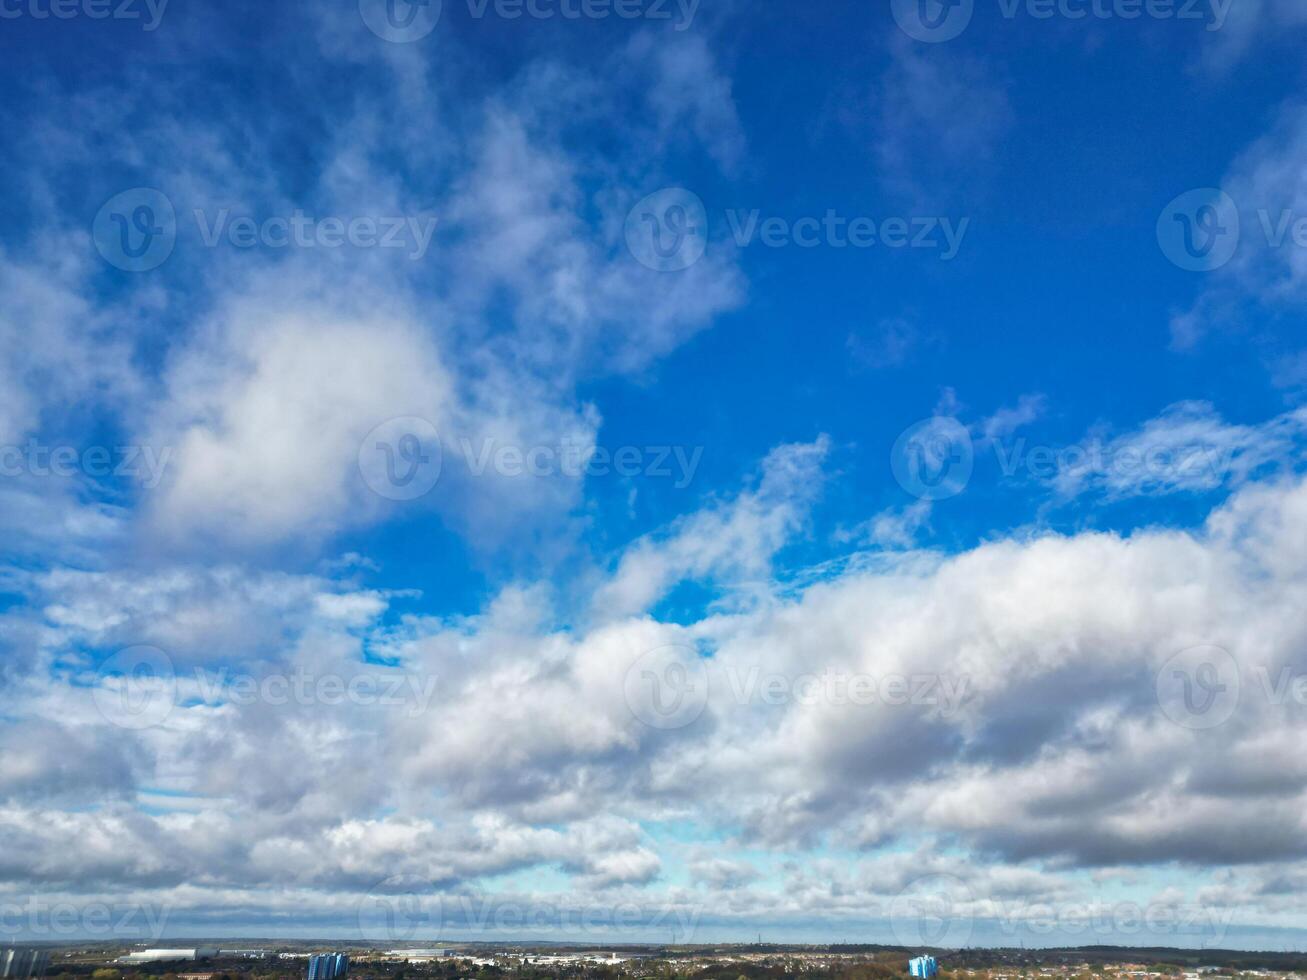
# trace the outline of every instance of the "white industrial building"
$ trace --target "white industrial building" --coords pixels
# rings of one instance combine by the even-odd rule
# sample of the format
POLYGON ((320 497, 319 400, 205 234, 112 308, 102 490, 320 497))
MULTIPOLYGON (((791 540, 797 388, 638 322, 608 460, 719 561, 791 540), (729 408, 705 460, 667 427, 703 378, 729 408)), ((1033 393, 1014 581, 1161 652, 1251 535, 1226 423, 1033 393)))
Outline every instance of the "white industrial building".
POLYGON ((194 948, 178 949, 155 948, 136 951, 119 958, 118 962, 125 963, 137 963, 183 961, 192 961, 217 957, 219 950, 215 947, 198 947, 194 948))
POLYGON ((415 948, 413 949, 399 949, 391 950, 384 954, 387 958, 400 959, 412 962, 421 962, 451 955, 453 951, 448 948, 415 948))

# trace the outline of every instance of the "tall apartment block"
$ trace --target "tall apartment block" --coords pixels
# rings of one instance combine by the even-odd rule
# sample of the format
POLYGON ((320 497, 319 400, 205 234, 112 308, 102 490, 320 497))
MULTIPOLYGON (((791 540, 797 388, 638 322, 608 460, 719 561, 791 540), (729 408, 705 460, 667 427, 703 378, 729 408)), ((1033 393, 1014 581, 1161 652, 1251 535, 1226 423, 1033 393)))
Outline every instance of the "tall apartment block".
POLYGON ((341 953, 326 953, 311 955, 309 960, 307 980, 333 980, 346 976, 348 969, 348 957, 341 953))
POLYGON ((49 953, 34 949, 12 948, 2 948, 0 952, 0 980, 39 980, 45 973, 49 965, 49 953))
POLYGON ((938 972, 938 964, 933 956, 920 956, 910 959, 909 964, 910 977, 925 979, 936 976, 938 972))

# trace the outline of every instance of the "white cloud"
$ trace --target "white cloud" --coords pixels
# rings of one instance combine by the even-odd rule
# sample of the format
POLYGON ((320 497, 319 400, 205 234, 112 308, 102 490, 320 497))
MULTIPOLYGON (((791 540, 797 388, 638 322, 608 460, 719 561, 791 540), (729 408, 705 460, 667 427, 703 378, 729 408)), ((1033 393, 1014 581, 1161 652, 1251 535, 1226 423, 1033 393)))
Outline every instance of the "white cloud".
POLYGON ((1101 432, 1090 433, 1073 451, 1065 452, 1051 483, 1062 496, 1073 496, 1093 490, 1109 499, 1211 491, 1244 484, 1253 477, 1274 470, 1292 469, 1307 431, 1307 412, 1298 409, 1257 425, 1228 424, 1207 402, 1183 402, 1171 406, 1136 430, 1111 437, 1101 432))
POLYGON ((932 509, 932 501, 921 500, 902 508, 889 508, 851 529, 838 533, 835 539, 843 543, 858 542, 879 548, 896 549, 907 549, 916 546, 918 534, 924 529, 928 528, 932 509))
MULTIPOLYGON (((173 271, 194 290, 182 309, 140 287, 114 308, 89 299, 86 267, 1 258, 0 337, 10 341, 0 412, 5 439, 50 426, 72 393, 103 392, 114 423, 175 454, 165 482, 138 510, 23 481, 7 490, 7 519, 40 547, 59 537, 69 564, 0 572, 22 605, 0 612, 1 680, 18 723, 0 727, 0 891, 135 896, 204 915, 289 916, 309 905, 347 922, 362 895, 393 874, 415 875, 441 894, 465 895, 495 879, 564 876, 566 901, 582 904, 632 897, 682 910, 707 903, 728 917, 830 915, 861 923, 921 871, 950 869, 974 888, 979 909, 995 895, 1077 895, 1076 866, 1107 869, 1159 861, 1232 866, 1226 893, 1288 917, 1304 910, 1281 886, 1305 872, 1303 706, 1269 698, 1261 679, 1306 670, 1299 612, 1307 579, 1307 486, 1273 466, 1297 453, 1298 412, 1258 425, 1229 425, 1207 405, 1185 404, 1108 443, 1116 454, 1199 445, 1220 455, 1223 475, 1180 473, 1150 483, 1107 473, 1071 478, 1059 489, 1115 496, 1235 488, 1200 529, 998 537, 954 556, 915 551, 777 577, 779 555, 802 539, 827 479, 828 438, 775 448, 754 480, 628 545, 579 618, 552 606, 553 582, 525 578, 468 618, 409 615, 396 594, 357 582, 375 567, 355 554, 308 576, 259 569, 261 544, 313 546, 402 510, 368 489, 355 462, 365 433, 394 415, 429 418, 450 450, 426 508, 476 543, 571 516, 582 492, 577 479, 474 475, 457 444, 595 444, 602 418, 577 392, 595 378, 643 371, 742 299, 745 282, 730 257, 714 253, 676 277, 641 268, 621 247, 626 206, 665 182, 666 157, 699 147, 718 168, 738 167, 745 147, 727 80, 705 41, 638 36, 609 64, 632 72, 584 73, 551 59, 452 108, 437 69, 393 45, 369 49, 386 70, 342 117, 327 111, 302 195, 326 210, 435 212, 442 234, 426 267, 365 255, 290 258, 179 252, 173 271), (1175 652, 1202 642, 1224 645, 1237 665, 1243 698, 1216 732, 1177 724, 1157 706, 1157 673, 1175 652), (157 727, 119 728, 97 698, 116 688, 96 670, 105 653, 141 642, 161 647, 177 671, 175 703, 157 727), (651 725, 630 693, 653 653, 672 647, 672 694, 703 699, 686 727, 651 725), (687 581, 715 598, 683 623, 658 622, 648 611, 687 581), (110 343, 101 327, 139 309, 153 310, 147 358, 133 360, 137 331, 110 343), (619 151, 601 161, 573 149, 575 124, 607 127, 619 151), (912 841, 964 850, 947 861, 903 850, 912 841), (666 844, 647 829, 660 823, 695 841, 666 844)), ((122 91, 82 99, 34 141, 57 175, 102 154, 116 166, 140 165, 177 143, 192 149, 159 169, 179 203, 281 209, 297 206, 260 162, 285 134, 251 119, 236 142, 183 127, 185 93, 122 91), (158 111, 143 132, 122 123, 148 98, 158 111)), ((877 160, 894 190, 929 196, 931 171, 991 157, 1011 118, 1005 94, 984 65, 902 43, 883 82, 877 160)), ((1299 118, 1290 113, 1285 130, 1238 165, 1251 201, 1296 195, 1299 118)), ((1238 259, 1229 282, 1278 302, 1300 301, 1296 258, 1238 259)), ((878 547, 911 548, 931 513, 925 504, 878 514, 856 531, 878 547)), ((981 425, 991 441, 1036 418, 1042 406, 1030 398, 981 425)), ((873 357, 901 361, 913 340, 890 324, 873 357)), ((339 23, 328 16, 317 39, 331 57, 345 57, 339 23)), ((35 199, 53 210, 48 184, 35 181, 35 199)))
POLYGON ((245 541, 274 540, 303 529, 333 530, 337 521, 365 521, 376 514, 382 500, 369 498, 356 467, 361 445, 370 430, 393 418, 412 415, 444 428, 453 416, 453 381, 432 341, 414 323, 382 316, 366 319, 335 313, 325 306, 282 307, 255 301, 238 306, 212 331, 212 340, 183 352, 168 374, 169 395, 152 424, 151 443, 174 447, 174 473, 157 500, 156 520, 175 537, 210 529, 245 541))
POLYGON ((1307 154, 1307 107, 1294 103, 1283 108, 1271 131, 1238 155, 1220 184, 1233 201, 1239 213, 1239 243, 1229 263, 1210 273, 1194 306, 1173 316, 1171 323, 1172 343, 1178 349, 1191 348, 1213 329, 1244 333, 1244 307, 1250 303, 1276 313, 1298 309, 1307 299, 1307 251, 1294 243, 1293 226, 1307 210, 1307 179, 1301 163, 1307 154))
MULTIPOLYGON (((398 45, 358 44, 358 13, 318 12, 318 41, 325 57, 368 66, 367 81, 347 104, 319 103, 322 125, 307 126, 303 169, 291 177, 278 165, 287 131, 303 124, 297 109, 236 117, 222 101, 200 122, 191 110, 199 69, 160 89, 131 74, 51 105, 19 148, 33 226, 55 229, 0 257, 0 334, 11 354, 0 368, 0 444, 54 423, 55 408, 79 396, 120 430, 175 453, 164 490, 147 498, 145 527, 165 548, 243 550, 298 541, 306 548, 394 511, 358 484, 358 443, 373 425, 400 414, 429 418, 444 438, 527 449, 573 441, 592 446, 601 417, 576 394, 579 383, 615 373, 641 373, 744 298, 744 280, 732 251, 714 251, 677 276, 641 267, 627 252, 621 226, 630 205, 665 182, 668 162, 699 151, 724 168, 738 160, 743 140, 727 80, 704 38, 678 35, 664 44, 639 31, 608 67, 578 69, 562 57, 535 58, 516 76, 463 92, 447 58, 428 59, 398 45), (409 216, 435 222, 436 234, 422 261, 383 249, 249 250, 203 242, 202 228, 228 217, 287 218, 298 210, 322 218, 409 216), (124 187, 123 181, 156 184, 176 207, 179 241, 169 261, 148 278, 127 281, 112 304, 93 289, 106 272, 85 232, 86 215, 124 187), (622 150, 600 158, 576 149, 578 126, 602 127, 622 150), (86 199, 67 205, 67 186, 78 186, 86 199)), ((490 549, 515 538, 554 535, 580 497, 577 479, 486 479, 475 482, 455 464, 427 505, 479 547, 490 549)), ((292 61, 285 69, 308 89, 317 84, 315 61, 292 61)), ((206 32, 189 21, 178 44, 203 44, 206 32)), ((49 518, 64 524, 93 516, 70 506, 49 518)), ((38 502, 22 499, 25 515, 40 514, 38 502)))
MULTIPOLYGON (((844 570, 796 591, 760 585, 772 553, 800 524, 825 451, 823 442, 773 451, 757 488, 685 519, 631 552, 659 556, 661 586, 690 573, 753 599, 677 627, 634 613, 576 633, 556 626, 544 589, 508 590, 480 617, 459 621, 406 619, 401 627, 375 625, 385 594, 325 589, 322 581, 227 574, 214 611, 200 612, 204 578, 178 573, 175 583, 60 572, 30 586, 49 594, 49 663, 77 644, 135 634, 195 651, 268 649, 249 669, 355 674, 378 670, 435 681, 431 703, 318 705, 206 697, 176 708, 161 730, 115 731, 97 717, 90 688, 29 672, 20 702, 46 736, 9 742, 1 775, 11 802, 0 817, 8 877, 212 889, 210 903, 262 881, 292 888, 365 890, 386 874, 419 874, 440 890, 476 884, 483 876, 557 865, 572 879, 575 900, 629 887, 674 904, 676 887, 662 878, 674 852, 644 837, 635 821, 671 819, 793 860, 801 889, 777 897, 746 866, 693 859, 692 878, 736 914, 869 914, 885 903, 886 844, 928 836, 1006 858, 975 881, 979 898, 1002 891, 1078 893, 1059 865, 1112 869, 1165 861, 1228 865, 1250 891, 1269 862, 1307 862, 1301 843, 1307 771, 1292 760, 1307 726, 1304 707, 1273 695, 1281 677, 1307 672, 1298 609, 1307 583, 1307 485, 1295 480, 1246 484, 1199 529, 998 539, 965 552, 844 570), (111 746, 115 778, 87 784, 105 802, 134 786, 165 786, 192 797, 174 810, 147 817, 120 802, 36 822, 21 800, 48 799, 47 746, 111 746), (1178 724, 1158 706, 1158 672, 1177 651, 1200 644, 1221 645, 1238 666, 1241 697, 1228 721, 1212 731, 1178 724), (703 713, 685 729, 649 727, 630 700, 630 681, 647 651, 672 645, 702 651, 703 713), (807 845, 870 849, 844 893, 817 887, 807 845), (365 648, 397 666, 366 665, 365 648), (1236 819, 1248 834, 1217 833, 1236 819)), ((620 567, 611 581, 629 596, 630 568, 620 567)), ((204 694, 188 679, 182 697, 204 694)))
POLYGON ((939 206, 951 200, 960 174, 967 174, 971 185, 993 157, 1012 120, 1012 111, 1004 89, 984 63, 955 54, 948 45, 916 45, 902 37, 896 37, 891 46, 891 62, 875 94, 879 123, 875 151, 881 177, 890 190, 922 207, 939 206))
POLYGON ((1009 435, 1043 416, 1046 410, 1046 398, 1041 394, 1027 394, 1020 397, 1016 406, 1001 408, 980 423, 980 430, 985 440, 992 442, 1009 435))
POLYGON ((1307 14, 1296 0, 1236 0, 1225 5, 1224 18, 1218 30, 1206 30, 1202 35, 1204 45, 1200 62, 1204 70, 1219 77, 1226 75, 1235 66, 1249 55, 1259 43, 1268 43, 1270 39, 1291 35, 1293 30, 1307 23, 1307 14))
POLYGON ((646 72, 646 84, 650 86, 649 100, 656 122, 657 139, 665 143, 680 131, 688 129, 722 169, 729 172, 737 166, 745 148, 741 125, 737 116, 729 78, 719 71, 714 54, 704 37, 690 33, 670 38, 664 33, 643 32, 634 37, 623 54, 622 60, 625 70, 635 66, 646 72))
POLYGON ((23 261, 17 255, 0 251, 0 341, 6 354, 0 361, 0 445, 19 445, 43 423, 66 422, 73 402, 84 401, 84 410, 130 396, 137 384, 128 344, 107 334, 112 320, 87 297, 83 283, 88 269, 74 257, 71 240, 55 236, 31 244, 31 261, 23 261))
POLYGON ((665 535, 641 539, 623 555, 615 575, 598 593, 594 607, 603 616, 621 616, 645 611, 678 582, 687 580, 726 579, 737 587, 767 578, 772 558, 802 526, 822 484, 821 466, 829 449, 829 440, 824 436, 812 443, 777 447, 765 458, 757 490, 744 492, 731 501, 676 522, 665 535))

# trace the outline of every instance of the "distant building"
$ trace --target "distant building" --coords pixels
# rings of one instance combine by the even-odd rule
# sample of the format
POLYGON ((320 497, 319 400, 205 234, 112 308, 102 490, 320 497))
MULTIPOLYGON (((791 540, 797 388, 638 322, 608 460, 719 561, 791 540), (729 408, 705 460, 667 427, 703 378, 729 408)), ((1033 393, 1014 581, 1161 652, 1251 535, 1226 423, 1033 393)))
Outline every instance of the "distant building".
POLYGON ((0 949, 0 977, 4 980, 30 980, 42 977, 49 965, 49 953, 40 950, 16 948, 0 949))
POLYGON ((383 955, 391 958, 402 959, 412 962, 423 962, 452 955, 452 950, 448 948, 414 948, 412 949, 397 949, 389 951, 383 955))
POLYGON ((348 957, 342 953, 326 953, 309 956, 307 980, 333 980, 346 976, 348 969, 348 957))
POLYGON ((938 964, 933 956, 919 956, 909 960, 909 968, 910 976, 916 978, 928 978, 936 976, 938 972, 938 964))
POLYGON ((135 963, 168 962, 179 961, 193 961, 216 958, 219 950, 215 947, 197 947, 195 948, 154 948, 137 951, 119 958, 118 962, 130 964, 135 963))

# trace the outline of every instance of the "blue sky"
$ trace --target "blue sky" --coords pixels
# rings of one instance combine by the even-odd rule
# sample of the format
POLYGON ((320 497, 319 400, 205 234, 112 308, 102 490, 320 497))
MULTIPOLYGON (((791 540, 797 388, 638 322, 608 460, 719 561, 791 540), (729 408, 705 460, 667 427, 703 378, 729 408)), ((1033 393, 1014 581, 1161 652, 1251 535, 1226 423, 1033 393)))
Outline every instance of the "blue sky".
POLYGON ((0 930, 31 939, 89 935, 357 934, 397 939, 386 910, 417 910, 415 938, 462 938, 497 931, 592 938, 750 938, 924 942, 921 921, 944 922, 950 943, 1085 941, 1087 908, 1096 942, 1302 948, 1307 637, 1294 617, 1307 585, 1303 309, 1307 296, 1307 142, 1301 11, 1283 0, 831 3, 803 11, 728 3, 339 2, 302 9, 231 4, 0 2, 0 166, 0 523, 0 930))

